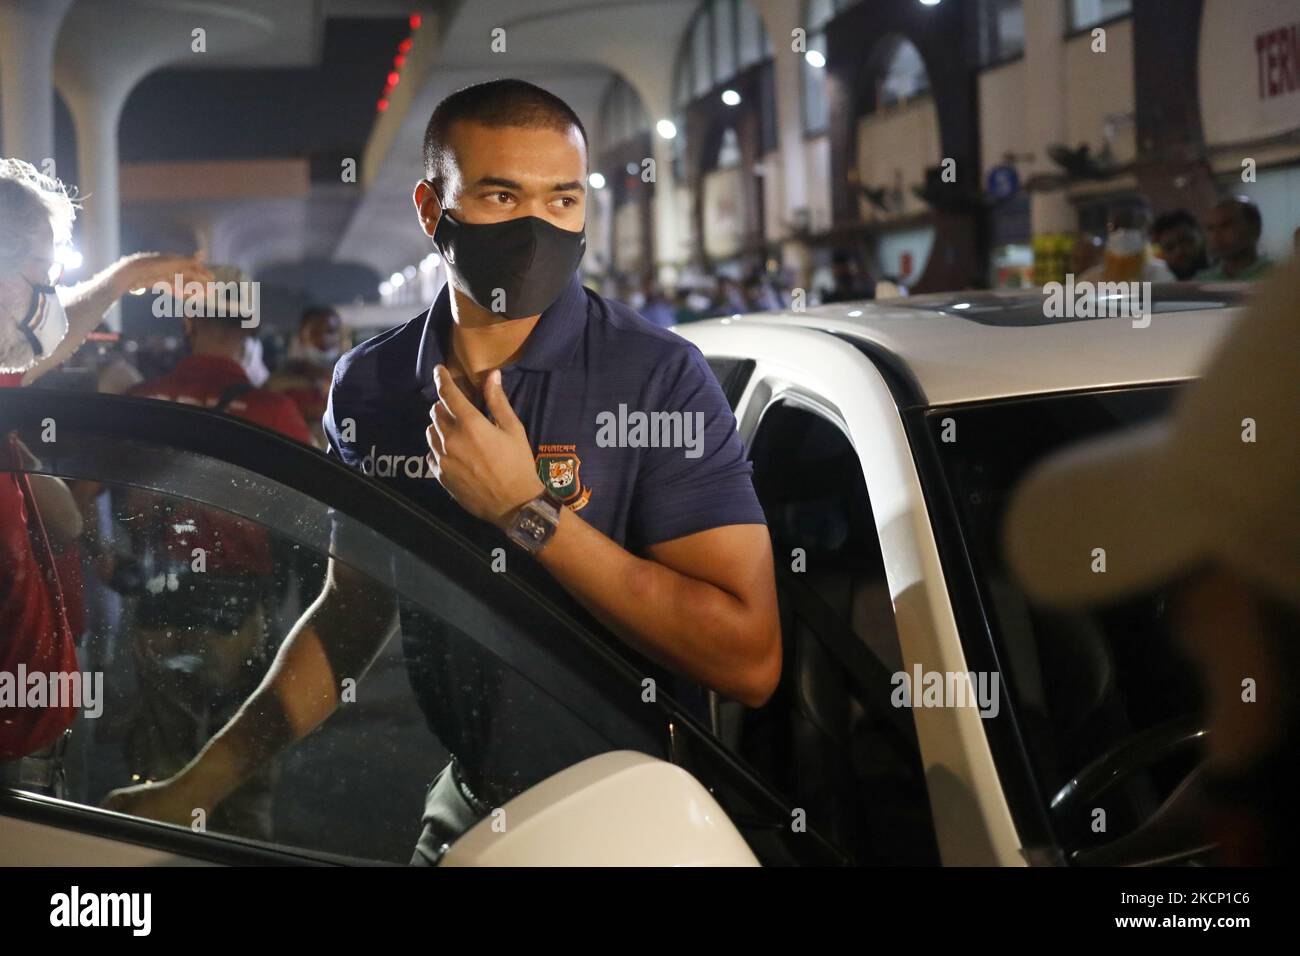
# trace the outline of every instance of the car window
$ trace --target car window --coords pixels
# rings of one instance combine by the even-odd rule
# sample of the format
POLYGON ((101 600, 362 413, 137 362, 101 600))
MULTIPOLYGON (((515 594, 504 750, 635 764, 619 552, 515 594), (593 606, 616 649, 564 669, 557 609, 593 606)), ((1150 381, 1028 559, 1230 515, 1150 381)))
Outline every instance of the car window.
MULTIPOLYGON (((401 632, 383 644, 380 623, 352 623, 349 600, 331 620, 362 648, 382 644, 370 666, 355 658, 335 676, 346 700, 330 718, 280 756, 222 811, 190 822, 215 857, 230 860, 235 835, 283 852, 405 863, 425 830, 431 784, 437 833, 448 779, 471 809, 452 822, 466 827, 529 786, 581 759, 614 749, 630 749, 674 761, 706 784, 764 864, 843 863, 846 858, 813 827, 804 826, 766 780, 719 743, 671 694, 671 686, 577 609, 521 572, 516 554, 485 554, 378 483, 272 433, 210 412, 167 403, 25 391, 0 394, 0 436, 18 430, 41 460, 40 473, 59 476, 85 505, 85 532, 62 551, 60 577, 78 636, 77 669, 101 681, 102 691, 56 745, 19 761, 0 761, 0 801, 6 785, 95 807, 114 789, 174 771, 207 741, 264 675, 303 608, 315 600, 330 560, 350 577, 357 606, 397 605, 401 632), (455 754, 455 777, 444 772, 455 754)), ((68 818, 75 829, 96 818, 82 812, 68 818)))
POLYGON ((754 360, 713 357, 708 357, 707 361, 719 383, 734 412, 755 366, 754 360))
MULTIPOLYGON (((213 457, 145 441, 109 438, 60 423, 55 441, 43 441, 39 430, 24 434, 46 474, 61 476, 84 506, 85 529, 79 539, 58 545, 63 601, 78 637, 78 667, 85 679, 76 719, 54 748, 24 761, 14 786, 96 807, 112 789, 169 776, 186 764, 241 706, 262 679, 302 610, 318 597, 328 558, 349 571, 358 601, 388 601, 400 608, 400 634, 383 644, 371 666, 333 675, 345 701, 331 719, 264 767, 209 815, 195 814, 191 828, 312 852, 396 863, 409 862, 422 826, 427 791, 455 754, 456 782, 476 820, 555 772, 597 753, 627 748, 666 758, 668 746, 635 681, 618 682, 575 652, 561 624, 535 602, 524 615, 510 613, 503 584, 473 588, 447 572, 477 561, 490 576, 492 555, 473 554, 462 542, 433 535, 418 555, 365 524, 293 488, 213 457), (58 764, 61 778, 41 774, 58 764)), ((365 615, 357 615, 357 643, 379 641, 365 615)))
POLYGON ((841 429, 818 413, 781 401, 766 411, 751 445, 755 484, 772 536, 782 617, 784 668, 777 694, 761 711, 731 716, 725 735, 736 750, 772 776, 775 785, 841 848, 863 863, 938 863, 938 858, 920 754, 910 713, 890 706, 892 675, 902 669, 902 657, 871 504, 856 452, 841 429))
POLYGON ((931 410, 927 415, 928 434, 941 435, 946 423, 962 436, 960 442, 934 442, 949 494, 960 522, 964 560, 969 560, 1037 783, 1039 796, 1067 853, 1086 850, 1131 832, 1147 821, 1195 764, 1196 754, 1190 733, 1204 721, 1199 680, 1174 637, 1168 614, 1176 582, 1097 609, 1066 611, 1041 606, 1026 597, 1004 563, 999 532, 1012 490, 1038 461, 1067 444, 1147 421, 1167 412, 1180 386, 1154 386, 976 404, 931 410), (1065 799, 1085 772, 1150 739, 1171 744, 1120 774, 1109 771, 1107 787, 1088 801, 1065 799), (1094 813, 1098 805, 1106 809, 1107 825, 1098 831, 1094 813))

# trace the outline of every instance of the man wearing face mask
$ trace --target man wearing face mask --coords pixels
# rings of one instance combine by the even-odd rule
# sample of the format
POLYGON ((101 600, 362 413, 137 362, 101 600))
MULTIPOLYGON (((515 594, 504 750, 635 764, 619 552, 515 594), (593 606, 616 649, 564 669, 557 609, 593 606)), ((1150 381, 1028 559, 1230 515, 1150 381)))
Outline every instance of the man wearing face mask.
POLYGON ((178 272, 187 281, 208 282, 212 277, 195 256, 143 253, 123 257, 89 279, 71 287, 55 289, 64 272, 55 250, 70 242, 75 205, 61 183, 43 175, 30 164, 19 159, 0 159, 0 278, 0 369, 0 387, 27 386, 64 362, 77 351, 113 305, 129 291, 162 282, 171 283, 178 272))
MULTIPOLYGON (((72 356, 118 298, 131 289, 182 274, 199 279, 211 278, 193 258, 145 255, 124 258, 84 283, 67 290, 55 290, 62 273, 55 251, 69 241, 76 206, 61 184, 20 159, 0 159, 0 389, 27 385, 72 356)), ((37 466, 37 459, 15 434, 0 435, 0 669, 14 674, 21 663, 30 672, 64 672, 77 669, 74 637, 65 613, 67 604, 56 569, 56 554, 74 544, 80 529, 80 514, 66 486, 58 479, 21 472, 37 466)), ((18 779, 51 792, 56 791, 59 740, 75 716, 75 708, 22 708, 0 715, 0 776, 7 783, 18 779)))
MULTIPOLYGON (((450 281, 425 314, 348 352, 337 365, 324 425, 332 454, 408 496, 484 548, 511 547, 508 570, 561 589, 589 610, 687 702, 701 702, 703 687, 757 708, 774 692, 781 670, 781 642, 770 541, 731 410, 698 348, 582 286, 576 273, 585 248, 587 141, 581 121, 561 99, 522 80, 499 80, 459 90, 436 107, 425 132, 425 174, 413 191, 417 219, 445 261, 450 281), (699 426, 692 447, 653 447, 601 440, 601 415, 617 415, 620 404, 645 412, 677 412, 699 426), (420 470, 381 476, 372 463, 378 455, 399 455, 420 470)), ((223 798, 260 761, 325 720, 338 705, 340 678, 364 668, 397 624, 393 602, 341 562, 331 562, 326 589, 280 649, 282 664, 191 765, 168 781, 111 793, 108 807, 177 822, 223 798)), ((444 844, 550 768, 510 747, 510 735, 482 725, 487 711, 498 726, 527 726, 526 717, 491 712, 513 704, 490 660, 449 674, 448 636, 434 624, 420 628, 404 606, 400 624, 412 685, 431 728, 454 756, 430 789, 414 863, 435 863, 444 844)))
POLYGON ((282 393, 294 401, 311 430, 314 443, 323 450, 328 447, 322 423, 335 364, 341 355, 342 321, 336 310, 323 306, 311 306, 302 313, 298 332, 289 345, 286 360, 266 381, 265 388, 282 393))
POLYGON ((1087 270, 1080 278, 1085 281, 1124 282, 1168 282, 1174 280, 1174 276, 1167 265, 1151 253, 1146 232, 1150 216, 1146 206, 1122 206, 1112 209, 1108 221, 1108 231, 1101 263, 1087 270))

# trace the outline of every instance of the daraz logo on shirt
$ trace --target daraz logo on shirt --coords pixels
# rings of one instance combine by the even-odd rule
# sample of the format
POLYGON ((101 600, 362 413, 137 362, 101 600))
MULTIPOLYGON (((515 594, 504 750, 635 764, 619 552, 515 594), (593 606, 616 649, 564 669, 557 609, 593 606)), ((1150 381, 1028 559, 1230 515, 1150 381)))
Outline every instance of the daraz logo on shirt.
POLYGON ((361 460, 360 469, 364 475, 387 478, 398 477, 436 479, 426 454, 400 455, 376 454, 376 446, 372 445, 368 454, 361 460))

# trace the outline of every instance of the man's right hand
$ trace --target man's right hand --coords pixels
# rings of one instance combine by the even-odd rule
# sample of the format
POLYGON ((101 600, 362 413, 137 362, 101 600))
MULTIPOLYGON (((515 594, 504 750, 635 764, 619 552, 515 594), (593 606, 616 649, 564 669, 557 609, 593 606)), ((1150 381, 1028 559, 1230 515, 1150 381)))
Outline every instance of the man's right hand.
POLYGON ((102 808, 162 822, 185 826, 190 826, 194 823, 196 810, 202 810, 205 818, 213 808, 194 806, 195 802, 191 796, 185 793, 178 776, 164 780, 112 790, 101 803, 102 808))

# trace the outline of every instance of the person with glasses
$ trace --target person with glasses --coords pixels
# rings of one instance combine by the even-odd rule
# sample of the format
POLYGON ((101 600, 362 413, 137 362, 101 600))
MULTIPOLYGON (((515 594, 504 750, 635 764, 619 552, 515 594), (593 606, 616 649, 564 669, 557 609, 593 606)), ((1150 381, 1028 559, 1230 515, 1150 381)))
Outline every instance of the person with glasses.
MULTIPOLYGON (((206 282, 212 277, 194 257, 148 254, 124 257, 75 287, 60 289, 64 265, 58 250, 68 248, 76 204, 63 185, 20 159, 0 159, 0 388, 24 387, 61 364, 79 348, 119 297, 131 289, 170 279, 177 273, 206 282)), ((78 668, 74 636, 67 617, 68 595, 58 570, 60 556, 79 536, 81 515, 65 483, 53 477, 30 473, 39 465, 29 449, 13 434, 0 434, 0 673, 66 673, 78 668)), ((52 704, 44 707, 5 707, 0 710, 0 784, 21 783, 56 793, 62 743, 77 711, 52 704)))
POLYGON ((18 159, 0 159, 0 375, 6 378, 0 385, 27 385, 58 366, 80 347, 113 305, 130 290, 172 280, 178 272, 188 280, 207 282, 213 277, 195 256, 143 253, 122 257, 85 281, 63 288, 64 260, 59 254, 69 248, 76 203, 61 183, 40 173, 30 164, 18 159))

